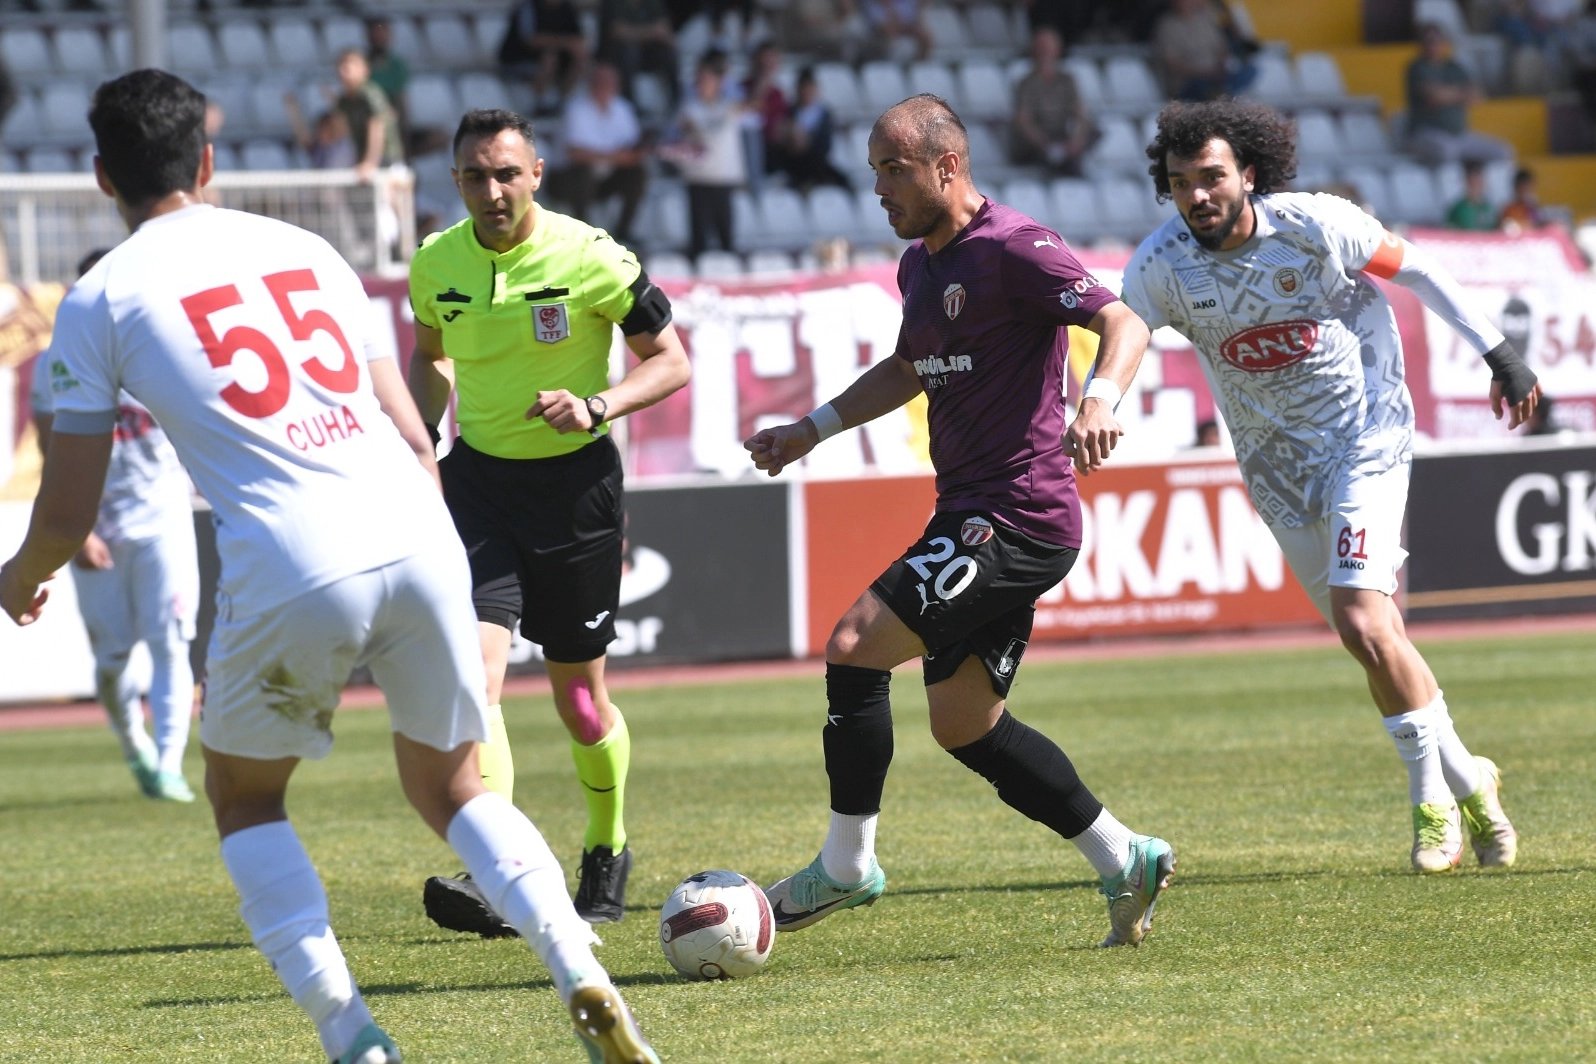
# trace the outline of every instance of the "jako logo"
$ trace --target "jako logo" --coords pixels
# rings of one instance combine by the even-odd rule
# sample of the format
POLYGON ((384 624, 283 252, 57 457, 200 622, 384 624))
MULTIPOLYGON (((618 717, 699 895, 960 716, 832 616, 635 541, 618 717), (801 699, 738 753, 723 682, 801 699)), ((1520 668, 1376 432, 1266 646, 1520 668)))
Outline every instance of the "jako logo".
POLYGON ((945 358, 937 356, 913 361, 913 367, 918 375, 937 375, 973 370, 972 356, 960 355, 945 358))
POLYGON ((1201 300, 1195 300, 1191 302, 1191 310, 1208 309, 1213 309, 1217 307, 1217 298, 1209 298, 1201 300))
POLYGON ((1311 353, 1317 342, 1318 324, 1304 319, 1255 326, 1227 338, 1220 347, 1220 353, 1226 362, 1246 372, 1271 372, 1300 361, 1311 353))

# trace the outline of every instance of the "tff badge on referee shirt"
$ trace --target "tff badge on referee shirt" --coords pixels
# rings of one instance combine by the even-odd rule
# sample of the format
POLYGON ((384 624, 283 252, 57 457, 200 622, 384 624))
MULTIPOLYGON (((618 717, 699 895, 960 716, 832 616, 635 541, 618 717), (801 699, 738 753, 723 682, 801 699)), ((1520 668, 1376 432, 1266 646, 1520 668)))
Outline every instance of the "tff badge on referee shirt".
POLYGON ((554 304, 536 305, 532 307, 534 334, 537 341, 552 344, 566 339, 570 333, 567 312, 567 306, 564 302, 554 304))

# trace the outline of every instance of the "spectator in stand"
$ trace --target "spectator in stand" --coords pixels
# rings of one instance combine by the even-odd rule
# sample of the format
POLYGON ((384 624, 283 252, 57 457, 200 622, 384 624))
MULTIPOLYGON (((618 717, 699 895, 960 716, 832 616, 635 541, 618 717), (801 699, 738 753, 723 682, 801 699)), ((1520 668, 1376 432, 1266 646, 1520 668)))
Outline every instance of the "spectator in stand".
POLYGON ((1521 168, 1515 172, 1513 183, 1513 199, 1501 210, 1500 226, 1510 234, 1545 227, 1553 222, 1539 202, 1535 173, 1521 168))
POLYGON ((366 54, 370 81, 382 90, 395 111, 398 129, 407 129, 405 95, 410 75, 408 66, 404 59, 392 52, 392 29, 387 17, 373 17, 366 20, 367 49, 366 54))
POLYGON ((736 252, 733 222, 733 191, 746 182, 745 157, 742 147, 741 126, 744 104, 725 98, 725 54, 712 51, 701 57, 696 69, 693 97, 681 106, 678 119, 684 138, 668 156, 680 168, 689 195, 690 255, 696 257, 707 248, 712 234, 724 251, 736 252))
POLYGON ((1568 69, 1571 83, 1579 95, 1588 120, 1596 125, 1596 0, 1588 0, 1584 13, 1575 20, 1564 42, 1563 60, 1568 69))
POLYGON ((3 124, 6 118, 18 100, 18 92, 13 78, 8 68, 3 61, 0 61, 0 124, 3 124))
POLYGON ((570 164, 551 176, 550 195, 569 203, 575 216, 591 223, 589 212, 593 202, 619 196, 622 204, 612 234, 619 243, 631 245, 633 224, 646 187, 645 150, 641 126, 632 103, 620 95, 620 73, 609 63, 599 62, 593 67, 587 92, 569 98, 562 117, 563 135, 570 164))
POLYGON ((1427 24, 1420 28, 1420 53, 1407 68, 1406 79, 1412 152, 1422 160, 1431 164, 1469 160, 1488 161, 1512 158, 1512 147, 1498 139, 1468 129, 1468 105, 1482 98, 1482 93, 1468 70, 1453 57, 1445 31, 1437 24, 1427 24))
POLYGON ((1553 397, 1543 394, 1535 409, 1524 424, 1522 435, 1527 436, 1536 436, 1557 435, 1559 430, 1553 422, 1553 397))
POLYGON ((895 45, 899 40, 913 42, 917 59, 924 59, 929 56, 934 43, 924 19, 921 0, 863 0, 863 14, 869 33, 868 39, 873 52, 891 58, 897 58, 895 45))
POLYGON ((1095 140, 1093 124, 1086 110, 1073 77, 1062 68, 1063 42, 1058 30, 1043 24, 1033 31, 1031 44, 1032 68, 1017 85, 1011 131, 1011 157, 1015 163, 1023 165, 1045 165, 1057 174, 1080 176, 1082 156, 1095 140))
POLYGON ((1463 166, 1465 184, 1464 195, 1449 207, 1447 215, 1447 225, 1452 228, 1464 230, 1494 230, 1498 223, 1496 212, 1489 202, 1485 186, 1485 167, 1483 163, 1471 160, 1463 166))
POLYGON ((1194 446, 1201 447, 1216 447, 1221 446, 1222 440, 1218 423, 1211 419, 1200 422, 1197 426, 1195 432, 1195 441, 1194 446))
POLYGON ((613 64, 622 72, 625 90, 629 96, 634 95, 631 79, 638 71, 653 73, 663 81, 670 104, 674 107, 679 97, 677 48, 669 12, 664 0, 600 0, 600 56, 613 64))
POLYGON ((784 58, 774 42, 766 41, 755 47, 750 62, 751 72, 744 85, 743 97, 759 122, 763 172, 774 172, 781 169, 781 157, 791 124, 791 109, 785 93, 777 81, 784 58))
POLYGON ((296 143, 307 155, 315 169, 345 169, 355 167, 358 157, 345 115, 337 110, 328 110, 317 117, 314 130, 307 127, 296 96, 291 91, 284 96, 284 103, 296 143))
POLYGON ((781 38, 789 49, 824 56, 849 64, 856 62, 865 49, 864 45, 870 31, 853 0, 791 0, 785 10, 781 38))
POLYGON ((1256 44, 1239 32, 1228 7, 1213 0, 1173 0, 1169 11, 1160 18, 1154 27, 1153 58, 1161 73, 1166 91, 1173 99, 1200 101, 1242 93, 1256 76, 1256 68, 1248 56, 1257 50, 1256 44))
POLYGON ((584 76, 589 58, 589 47, 573 0, 518 0, 512 5, 499 55, 499 64, 508 75, 532 82, 536 107, 545 110, 558 98, 566 98, 584 76))
MULTIPOLYGON (((780 148, 780 168, 785 171, 792 186, 806 192, 818 185, 833 185, 849 189, 848 179, 830 162, 834 128, 832 114, 821 96, 813 68, 806 67, 800 71, 796 85, 796 98, 793 113, 780 148)), ((866 160, 860 159, 860 166, 866 165, 866 160)))
POLYGON ((370 181, 378 168, 401 162, 402 148, 395 111, 387 96, 370 78, 370 69, 364 54, 353 48, 340 52, 337 61, 337 73, 341 90, 332 106, 342 114, 347 124, 356 152, 355 168, 363 181, 370 181))

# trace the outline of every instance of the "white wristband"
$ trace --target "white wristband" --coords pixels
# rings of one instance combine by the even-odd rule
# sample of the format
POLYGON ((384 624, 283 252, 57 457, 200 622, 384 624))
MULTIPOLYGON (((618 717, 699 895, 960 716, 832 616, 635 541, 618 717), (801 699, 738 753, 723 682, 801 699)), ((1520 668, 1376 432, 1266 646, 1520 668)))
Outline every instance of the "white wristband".
POLYGON ((1106 378, 1094 376, 1088 384, 1083 395, 1083 399, 1097 399, 1106 402, 1110 407, 1111 411, 1116 409, 1123 396, 1122 389, 1113 381, 1106 378))
POLYGON ((844 426, 841 417, 832 405, 827 403, 806 415, 816 428, 819 440, 823 441, 843 430, 844 426))

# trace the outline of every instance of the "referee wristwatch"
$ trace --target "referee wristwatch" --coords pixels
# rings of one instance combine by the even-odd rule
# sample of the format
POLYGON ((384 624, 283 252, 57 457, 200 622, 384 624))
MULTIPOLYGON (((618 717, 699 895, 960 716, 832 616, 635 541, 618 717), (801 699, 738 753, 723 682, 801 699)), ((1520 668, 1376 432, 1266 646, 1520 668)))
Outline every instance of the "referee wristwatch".
POLYGON ((598 395, 592 395, 584 401, 591 420, 591 425, 588 432, 596 438, 599 434, 598 429, 606 417, 608 408, 606 400, 598 395))

